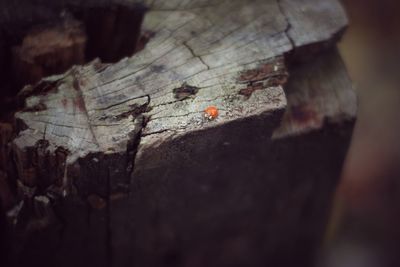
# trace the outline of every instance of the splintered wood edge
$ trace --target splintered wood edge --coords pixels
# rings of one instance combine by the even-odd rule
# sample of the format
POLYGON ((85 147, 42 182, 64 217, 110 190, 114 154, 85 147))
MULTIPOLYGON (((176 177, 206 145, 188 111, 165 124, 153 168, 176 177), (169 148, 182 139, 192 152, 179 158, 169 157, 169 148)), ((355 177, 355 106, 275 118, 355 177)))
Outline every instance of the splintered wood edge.
POLYGON ((79 173, 83 161, 93 167, 99 161, 94 155, 101 153, 105 155, 127 157, 122 176, 130 176, 137 147, 153 146, 170 138, 210 127, 220 127, 229 122, 285 109, 287 102, 281 85, 285 82, 286 68, 283 63, 283 56, 299 46, 311 43, 325 42, 346 25, 347 19, 339 4, 334 0, 323 4, 314 0, 302 0, 301 9, 290 8, 298 1, 236 1, 177 1, 153 1, 141 29, 153 36, 142 51, 113 65, 106 65, 96 61, 84 66, 76 66, 63 75, 45 79, 37 85, 29 88, 33 95, 26 99, 26 108, 15 116, 27 126, 14 141, 13 147, 19 178, 24 184, 35 185, 40 178, 32 161, 32 153, 37 157, 50 157, 49 161, 66 171, 58 171, 50 174, 50 180, 57 182, 64 192, 72 192, 68 178, 71 173, 79 173), (205 119, 203 111, 207 106, 217 106, 220 115, 214 120, 205 119), (61 148, 66 153, 65 161, 54 163, 52 157, 61 148), (309 41, 300 40, 299 29, 307 29, 309 41), (185 88, 194 88, 185 95, 177 97, 176 92, 185 88), (335 18, 334 22, 320 19, 322 15, 335 18), (46 151, 44 156, 35 150, 46 151))
POLYGON ((350 78, 341 57, 336 49, 333 49, 317 58, 314 62, 294 67, 290 69, 291 77, 288 83, 285 87, 286 96, 288 100, 288 104, 280 126, 273 132, 273 139, 279 139, 302 134, 321 129, 325 123, 335 123, 337 124, 354 121, 357 110, 357 98, 350 78))

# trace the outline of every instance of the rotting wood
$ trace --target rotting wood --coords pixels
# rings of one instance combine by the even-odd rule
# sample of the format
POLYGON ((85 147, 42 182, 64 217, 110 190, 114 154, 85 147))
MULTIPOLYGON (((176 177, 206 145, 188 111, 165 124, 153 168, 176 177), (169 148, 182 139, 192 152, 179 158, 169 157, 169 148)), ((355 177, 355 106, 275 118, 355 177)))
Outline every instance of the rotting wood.
MULTIPOLYGON (((25 87, 20 96, 26 99, 25 108, 15 115, 21 126, 12 146, 20 193, 31 205, 24 208, 35 217, 35 206, 41 206, 48 199, 58 204, 45 206, 58 212, 50 215, 52 224, 48 231, 58 233, 56 240, 45 244, 31 237, 21 249, 25 254, 33 247, 50 249, 52 256, 48 262, 68 265, 125 266, 136 262, 140 266, 165 266, 177 259, 184 261, 183 266, 189 266, 194 261, 204 261, 208 252, 205 242, 195 242, 185 250, 176 235, 185 240, 209 239, 215 234, 209 226, 215 223, 219 227, 225 224, 217 213, 233 207, 232 214, 238 215, 252 213, 260 224, 279 218, 254 215, 263 210, 263 206, 251 205, 251 201, 261 201, 266 192, 258 191, 270 185, 255 177, 246 186, 245 171, 254 168, 253 153, 262 158, 269 153, 270 139, 287 108, 283 89, 287 78, 287 67, 283 62, 284 56, 307 45, 333 45, 333 41, 346 25, 347 20, 339 4, 334 0, 322 3, 314 0, 292 1, 177 1, 127 2, 149 8, 142 24, 142 39, 150 39, 143 50, 114 64, 104 64, 97 60, 83 66, 75 66, 64 74, 45 78, 37 84, 25 87), (209 121, 204 118, 203 110, 210 105, 216 105, 220 112, 215 120, 209 121), (203 210, 204 204, 214 206, 210 213, 199 217, 204 227, 193 221, 193 212, 203 210), (179 232, 174 222, 186 218, 189 231, 179 232), (189 213, 182 205, 193 197, 189 213), (207 194, 206 202, 195 196, 203 193, 207 194), (169 212, 170 207, 177 208, 177 213, 169 212), (226 177, 235 177, 230 184, 226 177), (57 242, 59 247, 52 247, 52 242, 57 242), (234 192, 244 189, 238 196, 234 192), (158 240, 166 242, 158 245, 158 240), (149 256, 156 249, 156 254, 149 256)), ((245 261, 243 252, 258 258, 269 245, 267 241, 261 251, 249 252, 254 236, 229 236, 240 224, 226 224, 233 228, 216 239, 216 255, 235 254, 235 243, 248 244, 234 257, 221 262, 228 265, 231 260, 245 261), (222 251, 224 242, 229 242, 226 252, 222 251)), ((43 6, 25 2, 21 5, 30 6, 28 16, 49 20, 56 16, 53 12, 62 10, 64 4, 79 6, 81 1, 57 1, 39 12, 43 6)), ((8 17, 11 5, 2 10, 4 25, 21 18, 19 12, 14 18, 8 17)), ((107 4, 87 1, 85 7, 107 4)), ((203 265, 217 266, 217 260, 203 265)), ((288 225, 289 233, 293 233, 292 225, 288 225)), ((245 225, 250 222, 238 220, 245 225)))

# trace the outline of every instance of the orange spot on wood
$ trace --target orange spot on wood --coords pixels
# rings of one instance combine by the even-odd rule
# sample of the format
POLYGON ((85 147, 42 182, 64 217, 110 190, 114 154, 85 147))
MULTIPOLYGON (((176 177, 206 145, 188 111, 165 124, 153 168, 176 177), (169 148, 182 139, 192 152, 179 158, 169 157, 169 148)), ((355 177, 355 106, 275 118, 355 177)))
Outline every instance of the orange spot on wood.
POLYGON ((205 112, 206 119, 207 118, 211 120, 215 119, 218 115, 219 113, 218 109, 214 106, 210 106, 206 108, 204 112, 205 112))

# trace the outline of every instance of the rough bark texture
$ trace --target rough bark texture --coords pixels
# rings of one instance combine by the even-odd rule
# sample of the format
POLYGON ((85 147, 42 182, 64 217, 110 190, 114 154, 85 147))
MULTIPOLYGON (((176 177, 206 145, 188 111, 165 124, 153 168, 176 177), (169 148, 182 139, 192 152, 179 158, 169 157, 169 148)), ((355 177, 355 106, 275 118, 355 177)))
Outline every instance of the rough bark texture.
MULTIPOLYGON (((25 87, 20 96, 25 102, 24 108, 16 113, 18 134, 11 143, 1 140, 1 161, 11 152, 13 159, 1 166, 13 177, 18 196, 17 205, 7 214, 17 231, 15 253, 20 256, 17 265, 44 266, 263 266, 270 264, 285 266, 292 260, 308 263, 322 233, 331 195, 338 177, 351 131, 351 123, 355 115, 355 98, 345 69, 334 49, 318 54, 322 49, 332 45, 348 22, 339 2, 310 0, 226 1, 131 1, 118 2, 117 13, 122 14, 121 5, 133 10, 148 8, 142 24, 140 37, 127 37, 127 43, 137 45, 130 50, 124 47, 121 40, 112 40, 109 58, 132 51, 137 53, 114 64, 105 64, 96 59, 83 66, 75 66, 63 74, 45 78, 35 85, 25 87), (299 57, 299 53, 318 56, 317 60, 285 64, 285 56, 299 57), (204 118, 204 108, 216 105, 220 114, 214 121, 204 118), (311 45, 319 49, 301 49, 311 45)), ((20 10, 13 10, 13 2, 0 4, 0 23, 6 28, 11 25, 17 29, 26 29, 28 18, 43 22, 60 21, 59 12, 69 12, 87 24, 94 18, 86 11, 76 13, 77 8, 106 10, 109 1, 69 1, 22 1, 20 10)), ((106 18, 111 29, 121 29, 114 13, 106 18)), ((4 203, 8 192, 0 191, 4 203)), ((105 46, 102 42, 96 49, 103 50, 105 46)), ((106 35, 95 40, 108 40, 106 35)))

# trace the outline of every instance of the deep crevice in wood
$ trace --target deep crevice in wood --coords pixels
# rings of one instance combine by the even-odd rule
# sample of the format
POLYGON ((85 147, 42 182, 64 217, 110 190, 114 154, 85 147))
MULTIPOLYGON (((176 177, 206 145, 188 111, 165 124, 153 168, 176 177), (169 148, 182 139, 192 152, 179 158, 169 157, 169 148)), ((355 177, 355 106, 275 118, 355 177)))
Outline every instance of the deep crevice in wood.
POLYGON ((140 32, 141 26, 146 10, 144 6, 138 5, 135 7, 130 7, 116 4, 111 6, 97 7, 74 10, 71 11, 78 20, 83 21, 88 39, 86 49, 86 60, 90 61, 97 57, 103 62, 111 63, 120 60, 121 58, 131 56, 145 45, 139 42, 147 42, 149 37, 141 36, 140 32))

